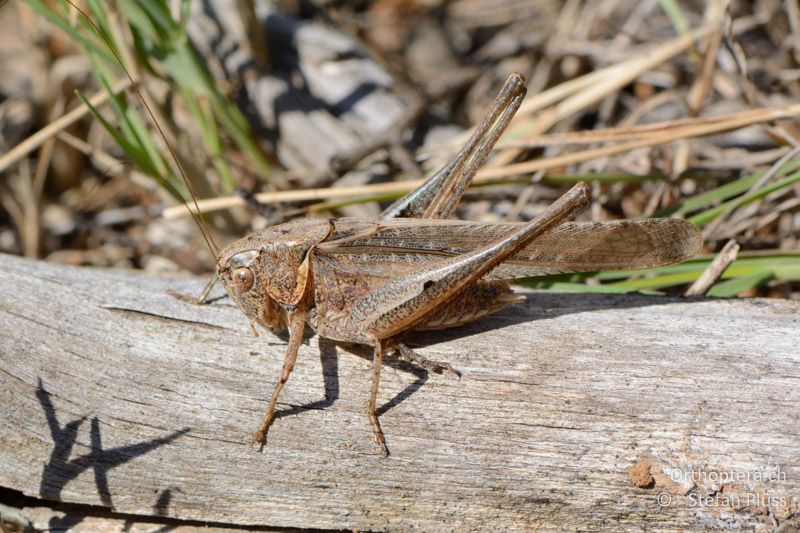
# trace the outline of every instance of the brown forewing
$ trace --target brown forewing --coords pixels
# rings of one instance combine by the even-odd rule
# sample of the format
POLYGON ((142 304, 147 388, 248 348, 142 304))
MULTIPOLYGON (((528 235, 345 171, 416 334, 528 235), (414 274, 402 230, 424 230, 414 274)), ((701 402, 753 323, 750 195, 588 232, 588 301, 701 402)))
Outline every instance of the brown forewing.
MULTIPOLYGON (((693 225, 687 221, 676 219, 646 219, 603 222, 576 222, 563 224, 542 236, 497 268, 487 277, 493 279, 507 279, 556 273, 604 270, 629 270, 649 268, 680 262, 693 256, 699 251, 702 241, 693 225)), ((349 275, 363 277, 365 286, 370 283, 382 284, 381 280, 419 271, 435 261, 474 250, 500 238, 517 227, 521 223, 487 223, 445 220, 399 219, 384 221, 353 219, 341 219, 334 222, 334 232, 316 248, 316 255, 324 259, 324 270, 338 270, 349 275)))

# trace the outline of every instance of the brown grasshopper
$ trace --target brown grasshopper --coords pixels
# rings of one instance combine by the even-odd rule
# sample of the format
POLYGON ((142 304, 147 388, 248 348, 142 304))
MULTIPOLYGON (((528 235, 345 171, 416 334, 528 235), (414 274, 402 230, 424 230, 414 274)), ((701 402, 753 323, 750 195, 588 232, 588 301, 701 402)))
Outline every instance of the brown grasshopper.
MULTIPOLYGON (((516 73, 510 76, 484 120, 457 155, 425 183, 383 211, 379 219, 348 218, 295 220, 253 233, 219 251, 198 213, 192 213, 211 251, 217 256, 216 272, 230 296, 252 323, 274 332, 288 328, 290 335, 281 373, 261 425, 252 439, 262 447, 274 419, 278 398, 293 369, 306 322, 324 338, 373 346, 373 380, 366 411, 382 454, 389 454, 376 412, 376 403, 383 357, 389 352, 429 370, 457 372, 447 363, 426 360, 402 343, 403 336, 415 330, 433 330, 458 326, 487 315, 521 299, 513 294, 506 280, 553 273, 648 268, 682 261, 696 254, 702 243, 698 230, 691 223, 676 219, 625 220, 601 223, 562 223, 589 204, 589 189, 585 183, 577 184, 534 219, 525 223, 488 223, 447 220, 518 108, 526 92, 524 77, 516 73)), ((192 186, 152 112, 116 52, 93 21, 70 0, 66 0, 96 29, 120 64, 170 152, 190 193, 192 186)), ((200 300, 206 298, 214 282, 210 283, 200 300)))
POLYGON ((274 332, 288 326, 290 334, 281 374, 260 427, 252 440, 263 447, 274 418, 278 398, 293 369, 306 322, 322 337, 344 342, 373 346, 373 380, 366 410, 382 454, 389 455, 376 411, 376 403, 383 357, 392 352, 427 369, 456 371, 448 364, 424 359, 401 342, 410 331, 449 328, 480 318, 518 300, 505 280, 528 276, 566 272, 648 268, 682 261, 697 253, 701 245, 700 232, 689 222, 676 219, 625 220, 601 223, 562 223, 589 204, 589 188, 580 182, 528 223, 488 223, 447 220, 474 176, 518 108, 526 92, 524 77, 514 73, 508 80, 485 119, 458 154, 417 189, 384 210, 379 218, 300 219, 255 232, 221 250, 217 262, 217 274, 232 299, 253 324, 274 332))

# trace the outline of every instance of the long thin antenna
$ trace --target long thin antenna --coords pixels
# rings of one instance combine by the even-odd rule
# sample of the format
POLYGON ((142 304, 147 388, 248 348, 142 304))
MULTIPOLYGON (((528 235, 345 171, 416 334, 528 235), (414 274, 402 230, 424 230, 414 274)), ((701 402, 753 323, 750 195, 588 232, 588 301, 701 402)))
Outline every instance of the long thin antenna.
POLYGON ((65 0, 89 22, 108 48, 119 64, 130 83, 147 112, 152 122, 166 146, 190 195, 195 211, 189 209, 210 251, 214 254, 215 258, 219 256, 219 250, 210 231, 203 223, 197 199, 190 181, 175 151, 168 141, 154 114, 122 60, 112 44, 97 24, 92 20, 90 16, 86 13, 71 0, 65 0))

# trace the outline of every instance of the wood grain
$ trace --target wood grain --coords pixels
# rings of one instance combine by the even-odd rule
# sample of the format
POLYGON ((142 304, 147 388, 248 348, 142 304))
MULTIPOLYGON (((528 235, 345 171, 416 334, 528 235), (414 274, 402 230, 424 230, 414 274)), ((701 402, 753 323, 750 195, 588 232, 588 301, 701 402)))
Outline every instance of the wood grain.
POLYGON ((364 407, 371 377, 368 361, 310 336, 282 398, 281 416, 271 431, 265 455, 246 446, 280 369, 284 341, 268 335, 256 340, 242 316, 225 298, 200 308, 168 296, 167 290, 198 294, 205 279, 157 278, 131 272, 74 268, 0 255, 0 485, 41 499, 101 506, 117 512, 237 525, 378 530, 551 529, 638 529, 680 530, 720 527, 766 530, 796 524, 800 481, 800 335, 797 302, 774 300, 689 300, 637 296, 527 293, 527 301, 467 327, 415 337, 423 356, 451 362, 464 373, 462 380, 425 373, 391 360, 381 382, 382 423, 392 455, 384 460, 373 442, 364 407))

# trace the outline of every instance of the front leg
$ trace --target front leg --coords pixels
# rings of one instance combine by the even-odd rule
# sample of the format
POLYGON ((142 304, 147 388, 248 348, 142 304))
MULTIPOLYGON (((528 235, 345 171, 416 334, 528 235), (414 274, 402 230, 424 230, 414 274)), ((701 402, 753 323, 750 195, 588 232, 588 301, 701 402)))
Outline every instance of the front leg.
POLYGON ((263 450, 265 444, 268 431, 275 418, 275 410, 280 393, 294 367, 298 352, 302 341, 306 319, 308 314, 306 310, 301 311, 297 310, 288 312, 288 323, 290 331, 290 338, 286 350, 282 371, 279 379, 275 386, 271 400, 261 425, 255 433, 251 444, 259 444, 259 451, 263 450))

